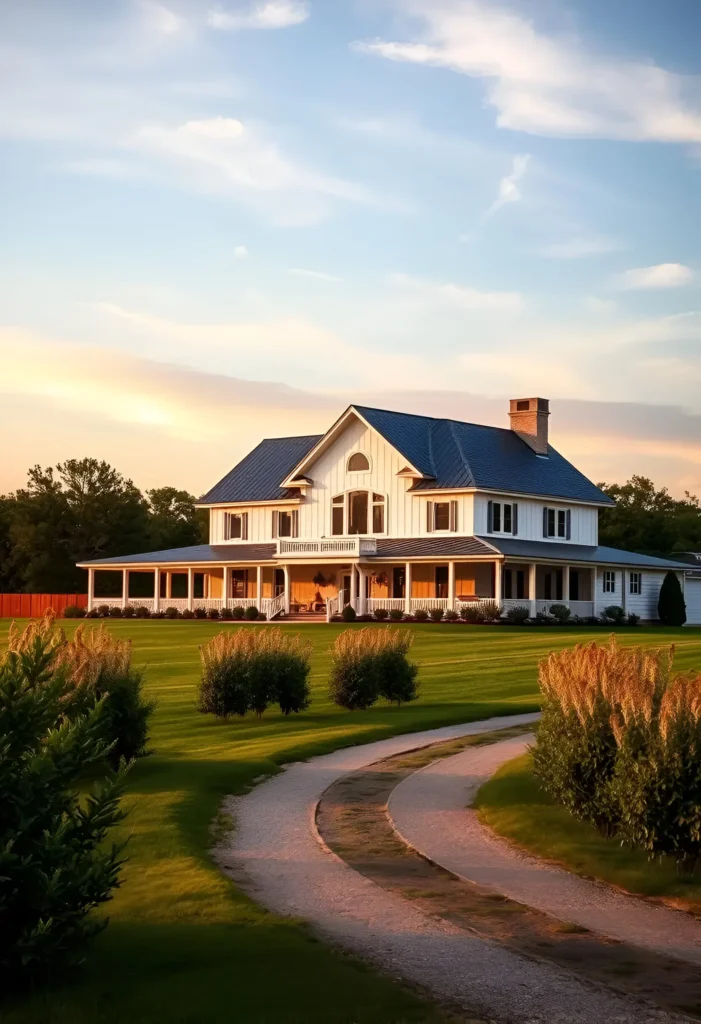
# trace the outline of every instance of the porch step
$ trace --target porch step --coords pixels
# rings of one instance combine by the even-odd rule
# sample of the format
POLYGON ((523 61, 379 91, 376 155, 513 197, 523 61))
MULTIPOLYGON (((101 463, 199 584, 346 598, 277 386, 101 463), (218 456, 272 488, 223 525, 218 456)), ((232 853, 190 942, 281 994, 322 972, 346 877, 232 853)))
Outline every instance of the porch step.
POLYGON ((293 614, 278 618, 276 621, 281 623, 294 622, 326 622, 326 617, 325 613, 306 613, 304 614, 293 614))

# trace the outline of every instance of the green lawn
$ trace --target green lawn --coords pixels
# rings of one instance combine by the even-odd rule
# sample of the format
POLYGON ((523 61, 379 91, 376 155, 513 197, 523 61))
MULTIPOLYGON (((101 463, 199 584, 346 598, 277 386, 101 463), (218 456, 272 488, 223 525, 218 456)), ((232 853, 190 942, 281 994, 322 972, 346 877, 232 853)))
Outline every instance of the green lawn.
POLYGON ((697 913, 701 909, 701 878, 696 885, 678 878, 674 861, 668 860, 650 862, 645 854, 603 837, 592 827, 576 820, 566 809, 554 803, 543 790, 531 770, 531 756, 527 754, 508 762, 479 790, 476 801, 482 821, 500 835, 539 856, 560 863, 577 874, 597 878, 637 894, 664 898, 692 906, 697 913))
MULTIPOLYGON (((398 733, 502 714, 533 710, 537 707, 536 663, 545 652, 593 635, 591 631, 416 625, 414 654, 421 664, 422 697, 415 705, 399 708, 381 706, 352 714, 333 707, 327 699, 328 647, 342 626, 283 627, 311 638, 315 646, 312 708, 288 720, 275 713, 222 723, 195 713, 194 704, 198 667, 198 645, 223 628, 249 628, 205 622, 112 620, 108 626, 118 635, 133 638, 136 663, 145 667, 149 693, 159 702, 152 724, 153 756, 141 761, 132 773, 128 798, 130 813, 124 829, 132 836, 122 886, 109 908, 111 923, 90 951, 82 969, 58 989, 4 1008, 2 1024, 220 1024, 243 1022, 322 1022, 435 1021, 432 1010, 392 982, 317 943, 302 925, 267 914, 239 893, 208 859, 209 827, 224 794, 243 791, 255 777, 276 771, 282 763, 398 733)), ((622 633, 622 642, 678 643, 678 669, 701 665, 701 634, 697 631, 640 629, 622 633)), ((0 648, 5 641, 9 621, 0 621, 0 648)))

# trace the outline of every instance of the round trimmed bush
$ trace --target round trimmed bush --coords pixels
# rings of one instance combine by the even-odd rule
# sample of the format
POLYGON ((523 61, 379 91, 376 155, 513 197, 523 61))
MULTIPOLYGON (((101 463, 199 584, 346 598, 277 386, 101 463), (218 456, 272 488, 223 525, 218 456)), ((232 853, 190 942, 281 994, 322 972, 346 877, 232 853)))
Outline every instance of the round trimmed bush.
POLYGON ((510 622, 517 624, 524 624, 530 617, 530 608, 527 606, 515 606, 509 608, 506 613, 506 619, 510 622))
POLYGON ((182 613, 182 618, 184 619, 191 620, 195 618, 193 610, 189 609, 184 609, 182 613))
POLYGON ((198 606, 194 611, 195 618, 201 620, 207 618, 207 613, 206 609, 198 606))
POLYGON ((219 620, 220 616, 219 610, 215 608, 212 608, 207 611, 207 617, 211 620, 219 620))
POLYGON ((109 617, 118 618, 122 618, 123 611, 121 607, 117 606, 112 606, 109 611, 109 617))
POLYGON ((165 618, 171 620, 176 619, 180 617, 180 613, 178 609, 172 606, 165 609, 165 618))
POLYGON ((67 605, 63 613, 65 618, 84 618, 86 614, 85 609, 73 604, 71 605, 67 605))
POLYGON ((439 622, 443 620, 444 612, 442 608, 432 608, 429 613, 430 619, 435 622, 439 622))
POLYGON ((232 610, 229 606, 221 609, 220 615, 221 619, 229 621, 233 618, 232 610))
POLYGON ((135 617, 141 619, 145 619, 150 617, 150 613, 149 609, 145 606, 137 606, 135 609, 135 617))
POLYGON ((122 611, 122 618, 133 618, 135 615, 135 610, 133 606, 127 605, 122 611))
POLYGON ((459 620, 459 616, 458 612, 453 609, 447 609, 444 615, 444 619, 449 622, 455 622, 459 620))
POLYGON ((254 621, 258 619, 258 610, 255 606, 251 605, 245 609, 244 616, 245 620, 250 621, 254 621))
POLYGON ((378 621, 382 622, 388 618, 388 610, 384 608, 377 608, 374 613, 374 618, 378 621))
POLYGON ((352 605, 346 605, 341 614, 344 622, 348 623, 355 622, 357 618, 357 614, 355 610, 352 605))
POLYGON ((235 606, 231 611, 232 613, 231 618, 234 620, 243 620, 245 612, 243 606, 235 606))
POLYGON ((427 622, 429 617, 428 610, 419 608, 414 613, 413 617, 416 622, 427 622))
POLYGON ((403 620, 404 614, 402 610, 398 609, 391 609, 389 613, 389 620, 397 622, 403 620))

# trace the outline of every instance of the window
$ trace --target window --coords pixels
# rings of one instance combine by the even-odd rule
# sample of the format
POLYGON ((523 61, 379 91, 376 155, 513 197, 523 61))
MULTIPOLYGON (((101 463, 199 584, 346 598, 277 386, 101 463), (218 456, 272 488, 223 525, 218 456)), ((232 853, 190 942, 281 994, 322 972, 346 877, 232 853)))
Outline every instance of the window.
POLYGON ((246 540, 248 536, 248 513, 225 513, 224 518, 224 540, 246 540))
POLYGON ((278 596, 284 593, 285 587, 285 573, 283 569, 275 567, 273 584, 274 588, 274 596, 278 596))
POLYGON ((348 493, 348 534, 367 534, 368 530, 368 491, 354 491, 348 493))
POLYGON ((544 508, 543 513, 543 533, 544 537, 570 540, 571 536, 571 510, 554 508, 544 508))
POLYGON ((405 598, 405 584, 406 578, 405 569, 402 567, 393 567, 392 586, 392 598, 405 598))
POLYGON ((642 592, 642 572, 631 572, 629 576, 629 592, 633 595, 640 595, 642 592))
POLYGON ((366 472, 370 470, 370 463, 368 458, 363 452, 356 452, 351 455, 347 464, 347 472, 366 472))
POLYGON ((385 498, 383 494, 372 493, 372 533, 385 533, 385 498))
POLYGON ((503 573, 503 597, 506 599, 527 599, 527 582, 525 570, 519 570, 505 569, 503 573))
POLYGON ((297 509, 289 511, 273 510, 272 517, 272 533, 273 537, 288 538, 293 538, 298 536, 298 529, 299 513, 297 509))
POLYGON ((336 536, 344 534, 344 495, 340 494, 332 498, 332 535, 336 536))
POLYGON ((615 571, 605 571, 603 579, 603 592, 606 593, 611 594, 615 593, 616 574, 615 571))
POLYGON ((449 571, 448 566, 437 566, 435 570, 435 596, 438 598, 446 598, 450 595, 448 593, 449 579, 449 571))
POLYGON ((450 502, 436 502, 434 506, 434 530, 439 531, 447 531, 450 527, 450 502))
POLYGON ((500 533, 516 535, 518 531, 518 507, 516 503, 490 501, 488 504, 488 533, 500 533))

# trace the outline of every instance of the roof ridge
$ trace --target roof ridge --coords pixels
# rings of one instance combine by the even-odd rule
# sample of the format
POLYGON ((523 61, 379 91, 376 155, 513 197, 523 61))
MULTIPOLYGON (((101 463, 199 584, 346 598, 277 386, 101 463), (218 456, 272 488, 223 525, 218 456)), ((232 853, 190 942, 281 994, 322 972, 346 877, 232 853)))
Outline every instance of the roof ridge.
POLYGON ((259 445, 267 441, 275 441, 306 440, 314 438, 320 438, 326 436, 323 434, 314 433, 316 434, 302 435, 291 435, 283 436, 265 437, 260 440, 259 445))
POLYGON ((428 450, 430 466, 434 479, 436 476, 436 469, 433 452, 433 427, 437 421, 434 419, 428 429, 428 450))
POLYGON ((462 445, 455 429, 456 425, 454 421, 450 420, 449 425, 450 431, 463 464, 467 472, 473 486, 475 483, 474 475, 470 465, 464 453, 462 445))
POLYGON ((511 427, 496 426, 468 420, 460 420, 450 417, 439 417, 426 414, 400 411, 378 407, 364 405, 353 403, 351 407, 359 410, 364 409, 371 411, 385 413, 398 416, 417 418, 434 422, 461 425, 475 427, 491 430, 498 430, 507 433, 511 433, 511 427))

